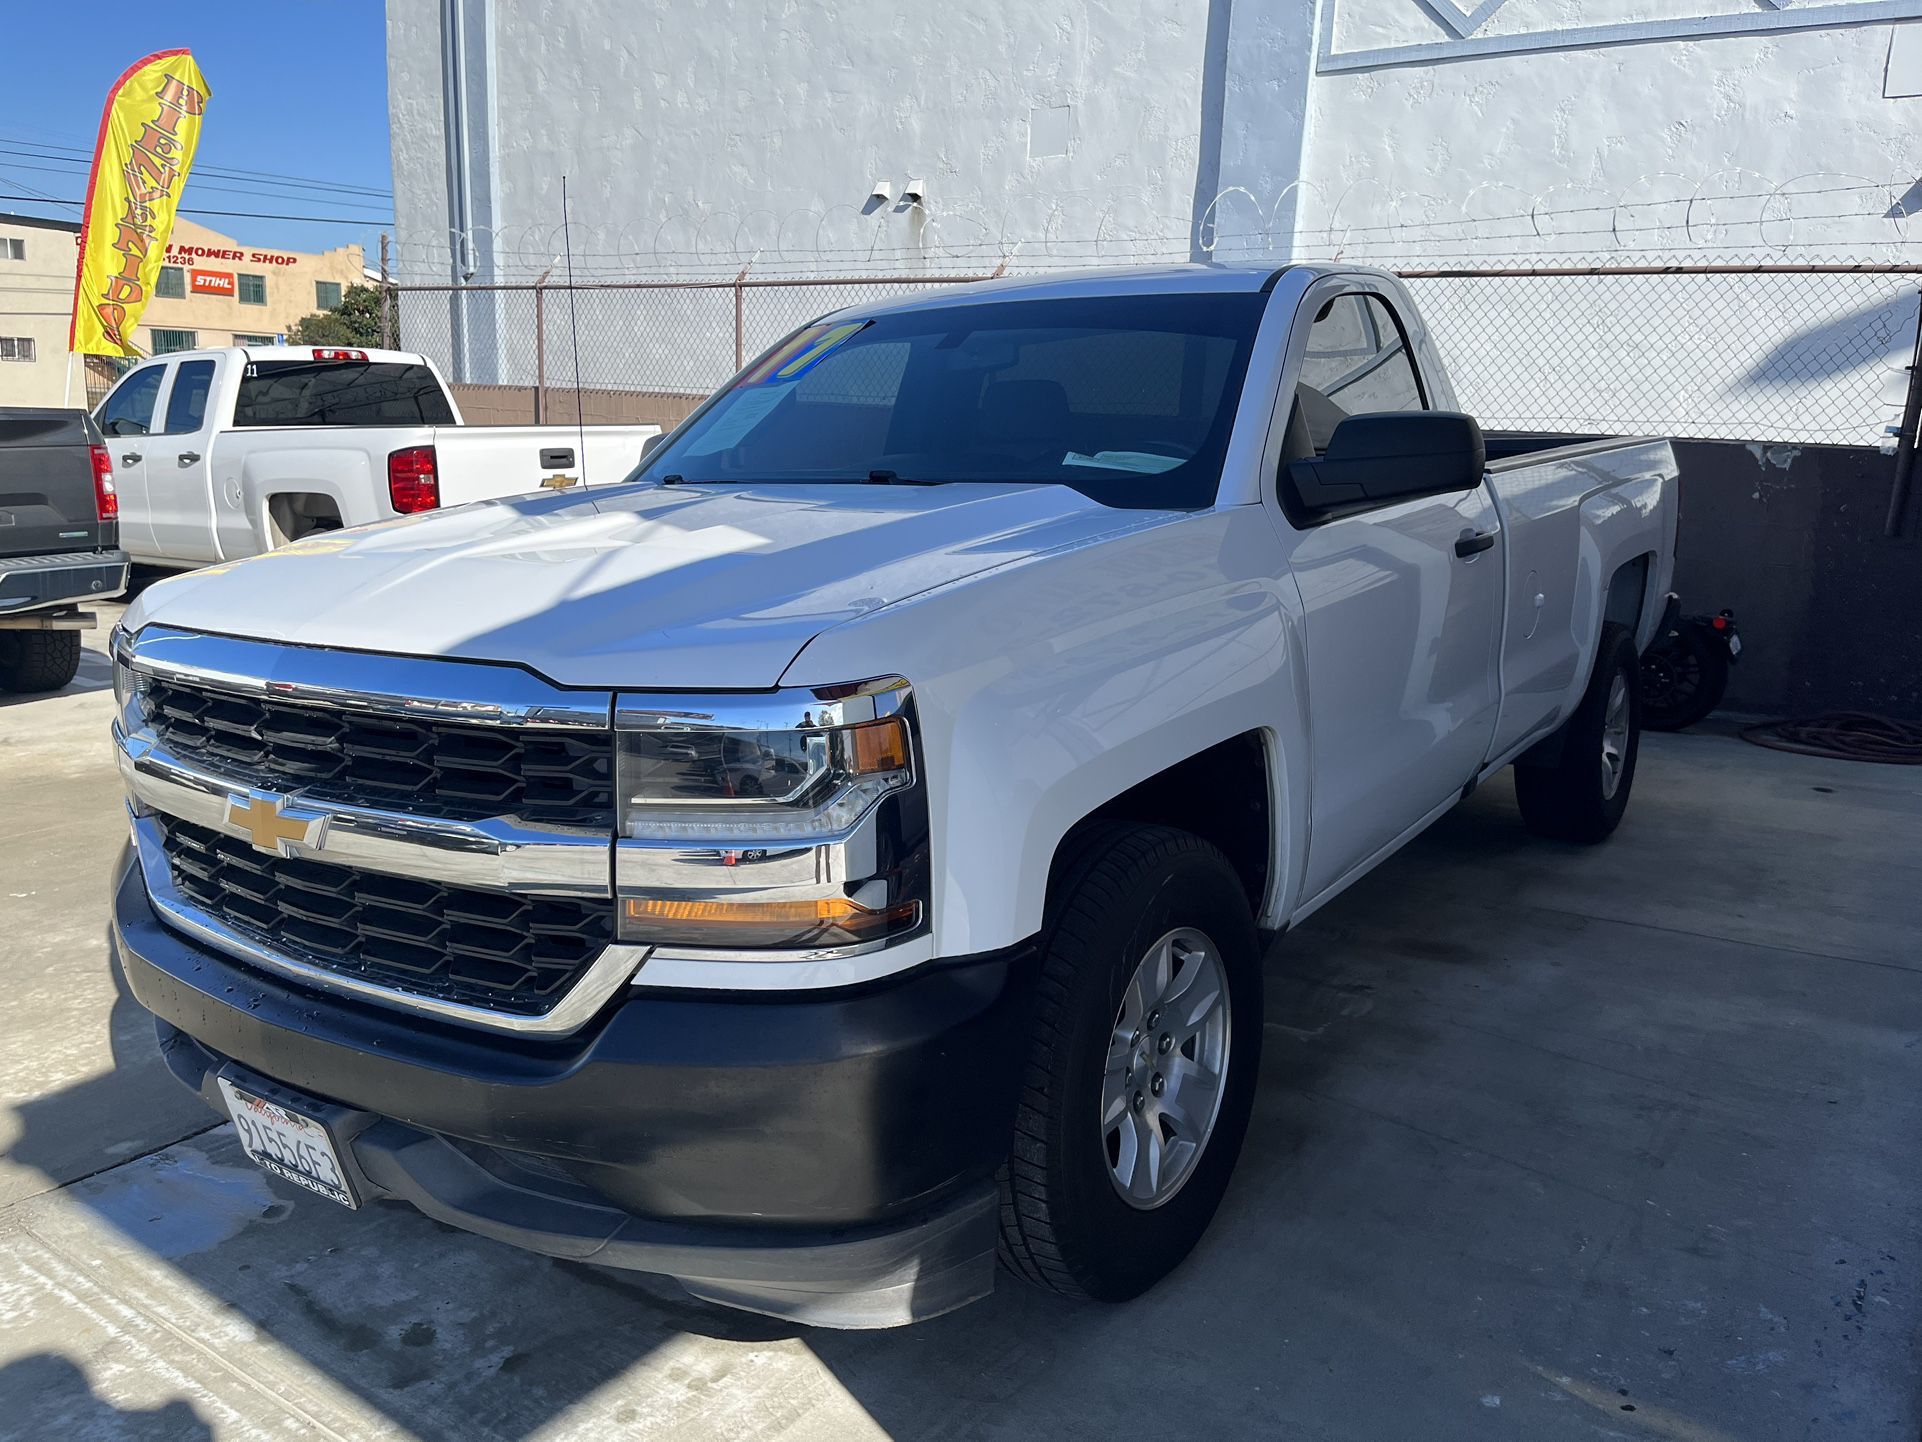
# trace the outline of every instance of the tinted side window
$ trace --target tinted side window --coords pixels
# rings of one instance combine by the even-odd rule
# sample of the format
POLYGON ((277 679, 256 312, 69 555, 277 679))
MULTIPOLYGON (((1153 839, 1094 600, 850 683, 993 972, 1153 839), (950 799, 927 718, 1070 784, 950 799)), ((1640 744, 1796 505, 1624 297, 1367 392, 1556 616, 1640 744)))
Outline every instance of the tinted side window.
POLYGON ((103 432, 109 435, 147 434, 151 430, 155 404, 165 366, 150 365, 133 371, 119 384, 102 405, 98 422, 103 432))
POLYGON ((198 360, 179 363, 174 377, 166 414, 166 434, 190 434, 198 431, 202 426, 215 366, 212 360, 198 360))
POLYGON ((1376 348, 1365 296, 1358 294, 1344 294, 1329 300, 1318 313, 1310 329, 1302 364, 1301 383, 1314 387, 1324 394, 1339 383, 1340 379, 1373 356, 1376 348))
POLYGON ((434 374, 425 365, 385 362, 261 361, 246 364, 236 401, 234 423, 236 427, 412 424, 452 424, 454 415, 434 374))
POLYGON ((1297 392, 1296 419, 1290 426, 1298 444, 1302 438, 1315 454, 1325 450, 1336 425, 1348 415, 1428 409, 1402 330, 1392 310, 1376 296, 1353 293, 1335 297, 1323 306, 1310 330, 1297 392))

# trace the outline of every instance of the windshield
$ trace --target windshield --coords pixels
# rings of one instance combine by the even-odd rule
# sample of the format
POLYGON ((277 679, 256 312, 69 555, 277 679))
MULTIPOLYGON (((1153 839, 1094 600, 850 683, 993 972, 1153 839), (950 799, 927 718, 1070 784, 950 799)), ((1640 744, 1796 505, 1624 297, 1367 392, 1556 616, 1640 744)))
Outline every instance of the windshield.
POLYGON ((634 479, 743 484, 820 481, 1045 482, 1069 486, 1116 507, 1204 507, 1213 501, 1252 340, 1266 296, 1239 293, 1125 296, 992 302, 854 319, 831 318, 800 329, 746 370, 635 472, 634 479))

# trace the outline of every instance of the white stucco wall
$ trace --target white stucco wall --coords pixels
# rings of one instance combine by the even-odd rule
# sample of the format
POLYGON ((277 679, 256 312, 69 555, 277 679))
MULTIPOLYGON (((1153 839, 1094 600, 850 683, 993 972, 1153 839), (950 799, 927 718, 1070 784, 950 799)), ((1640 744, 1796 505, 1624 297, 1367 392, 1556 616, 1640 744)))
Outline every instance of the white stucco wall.
MULTIPOLYGON (((824 8, 782 0, 741 0, 722 9, 644 0, 580 0, 564 9, 504 3, 493 8, 499 192, 497 245, 503 270, 545 269, 556 246, 562 171, 571 171, 577 272, 712 265, 816 266, 818 256, 912 267, 930 249, 999 263, 1003 238, 1092 240, 1104 220, 1112 235, 1184 237, 1193 203, 1207 10, 1189 0, 1073 0, 1047 7, 964 0, 926 6, 859 0, 824 8), (888 180, 897 194, 913 178, 929 184, 924 213, 894 205, 863 215, 873 181, 888 180)), ((401 252, 412 271, 430 266, 446 214, 439 79, 440 5, 436 0, 390 0, 388 29, 401 252)))
MULTIPOLYGON (((862 0, 826 8, 769 0, 700 8, 654 0, 580 0, 563 11, 502 0, 388 0, 400 277, 413 280, 561 277, 560 175, 570 175, 574 272, 584 281, 642 277, 947 272, 1140 259, 1338 254, 1398 268, 1571 258, 1627 260, 1905 258, 1922 203, 1922 98, 1884 98, 1892 19, 1922 16, 1921 0, 1069 0, 1053 8, 977 0, 911 6, 862 0), (468 247, 450 242, 440 25, 444 8, 465 9, 468 247), (865 205, 872 182, 927 182, 926 206, 865 205)), ((1804 285, 1777 280, 1696 288, 1427 284, 1462 396, 1498 422, 1706 431, 1739 426, 1759 439, 1872 440, 1883 414, 1864 401, 1913 344, 1914 289, 1899 281, 1804 285)), ((586 383, 704 388, 732 368, 731 295, 583 296, 579 316, 586 383)), ((533 375, 532 302, 514 296, 403 302, 404 340, 457 358, 469 378, 525 381, 533 375)), ((751 299, 749 350, 829 294, 751 299)), ((549 301, 549 379, 570 332, 549 301)))
MULTIPOLYGON (((783 0, 743 0, 718 11, 658 0, 581 0, 565 9, 467 0, 467 105, 474 157, 464 176, 477 217, 466 254, 450 238, 439 0, 389 0, 388 28, 398 234, 394 270, 403 281, 522 280, 564 275, 560 177, 569 175, 573 272, 583 281, 693 275, 732 278, 746 265, 759 277, 842 271, 987 273, 1019 251, 1089 262, 1149 250, 1186 256, 1196 181, 1207 13, 1189 0, 1082 0, 1023 8, 989 0, 922 5, 856 0, 826 9, 783 0), (925 206, 898 199, 911 181, 925 182, 925 206), (894 203, 869 202, 877 180, 892 186, 894 203)), ((705 390, 733 370, 731 295, 652 295, 644 323, 619 298, 582 296, 578 306, 585 383, 705 390)), ((415 295, 402 301, 403 340, 451 359, 468 379, 528 382, 534 373, 532 301, 519 295, 450 302, 415 295)), ((815 311, 855 297, 753 297, 748 318, 750 352, 815 311)), ((571 373, 569 317, 550 303, 546 324, 551 376, 571 373)))
MULTIPOLYGON (((1298 242, 1305 249, 1392 254, 1397 261, 1501 251, 1646 249, 1692 243, 1710 251, 1749 251, 1825 244, 1850 249, 1900 239, 1909 228, 1880 218, 1922 172, 1922 100, 1882 96, 1891 27, 1877 24, 1495 53, 1350 71, 1322 69, 1313 86, 1298 242), (1540 223, 1494 218, 1533 213, 1540 223)), ((1747 24, 1782 14, 1729 0, 1508 0, 1474 36, 1482 44, 1541 37, 1624 21, 1675 25, 1720 12, 1747 24)), ((1331 7, 1333 54, 1386 47, 1388 58, 1449 35, 1416 0, 1323 0, 1331 7)), ((1853 8, 1803 3, 1797 16, 1853 8)))
MULTIPOLYGON (((1746 27, 1781 16, 1742 0, 1507 0, 1463 41, 1414 0, 1325 0, 1325 52, 1313 85, 1294 236, 1297 253, 1342 255, 1397 267, 1516 266, 1573 259, 1602 264, 1913 259, 1918 229, 1902 199, 1922 170, 1922 99, 1884 97, 1890 24, 1650 38, 1716 17, 1746 27), (1560 49, 1502 49, 1611 25, 1639 38, 1560 49), (1437 42, 1469 52, 1409 65, 1393 62, 1437 42), (1367 69, 1334 68, 1360 50, 1376 52, 1367 69)), ((1780 441, 1873 444, 1900 408, 1900 373, 1916 342, 1915 277, 1761 276, 1422 282, 1416 289, 1465 404, 1494 425, 1729 435, 1780 441)))

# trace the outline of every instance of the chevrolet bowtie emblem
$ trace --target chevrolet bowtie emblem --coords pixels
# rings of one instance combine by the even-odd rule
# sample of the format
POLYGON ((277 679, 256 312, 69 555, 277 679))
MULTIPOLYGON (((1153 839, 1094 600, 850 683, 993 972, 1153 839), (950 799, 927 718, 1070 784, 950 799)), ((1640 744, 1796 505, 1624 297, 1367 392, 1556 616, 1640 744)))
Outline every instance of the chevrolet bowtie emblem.
POLYGON ((546 477, 539 483, 542 488, 557 490, 563 490, 577 483, 578 477, 561 472, 557 472, 546 477))
POLYGON ((245 833, 255 849, 292 858, 296 844, 311 850, 319 849, 323 842, 328 819, 325 814, 290 806, 285 798, 271 792, 255 791, 245 796, 229 795, 226 816, 228 826, 245 833))

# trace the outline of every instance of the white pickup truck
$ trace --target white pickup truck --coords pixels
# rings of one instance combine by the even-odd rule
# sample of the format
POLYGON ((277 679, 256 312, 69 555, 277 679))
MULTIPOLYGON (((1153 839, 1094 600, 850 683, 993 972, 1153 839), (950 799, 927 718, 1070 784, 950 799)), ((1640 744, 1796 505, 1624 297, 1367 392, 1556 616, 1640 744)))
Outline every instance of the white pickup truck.
POLYGON ((115 885, 116 955, 176 1074, 236 1123, 242 1146, 268 1170, 349 1206, 383 1197, 520 1247, 672 1276, 698 1296, 831 1326, 893 1325, 954 1307, 990 1289, 994 1263, 1075 1298, 1128 1299, 1169 1272, 1205 1232, 1244 1143, 1263 1043, 1263 950, 1511 762, 1524 826, 1565 842, 1601 842, 1621 820, 1636 771, 1638 658, 1669 605, 1677 478, 1668 443, 1487 436, 1454 406, 1445 371, 1395 278, 1335 264, 1275 270, 1186 267, 1014 279, 843 312, 797 332, 714 395, 620 488, 491 502, 308 542, 147 590, 116 635, 117 743, 133 838, 115 885))
POLYGON ((432 361, 418 354, 342 347, 233 347, 168 353, 130 370, 95 410, 95 419, 110 446, 120 496, 122 545, 135 562, 177 568, 251 556, 310 534, 484 498, 619 481, 629 475, 658 425, 467 427, 432 361))

